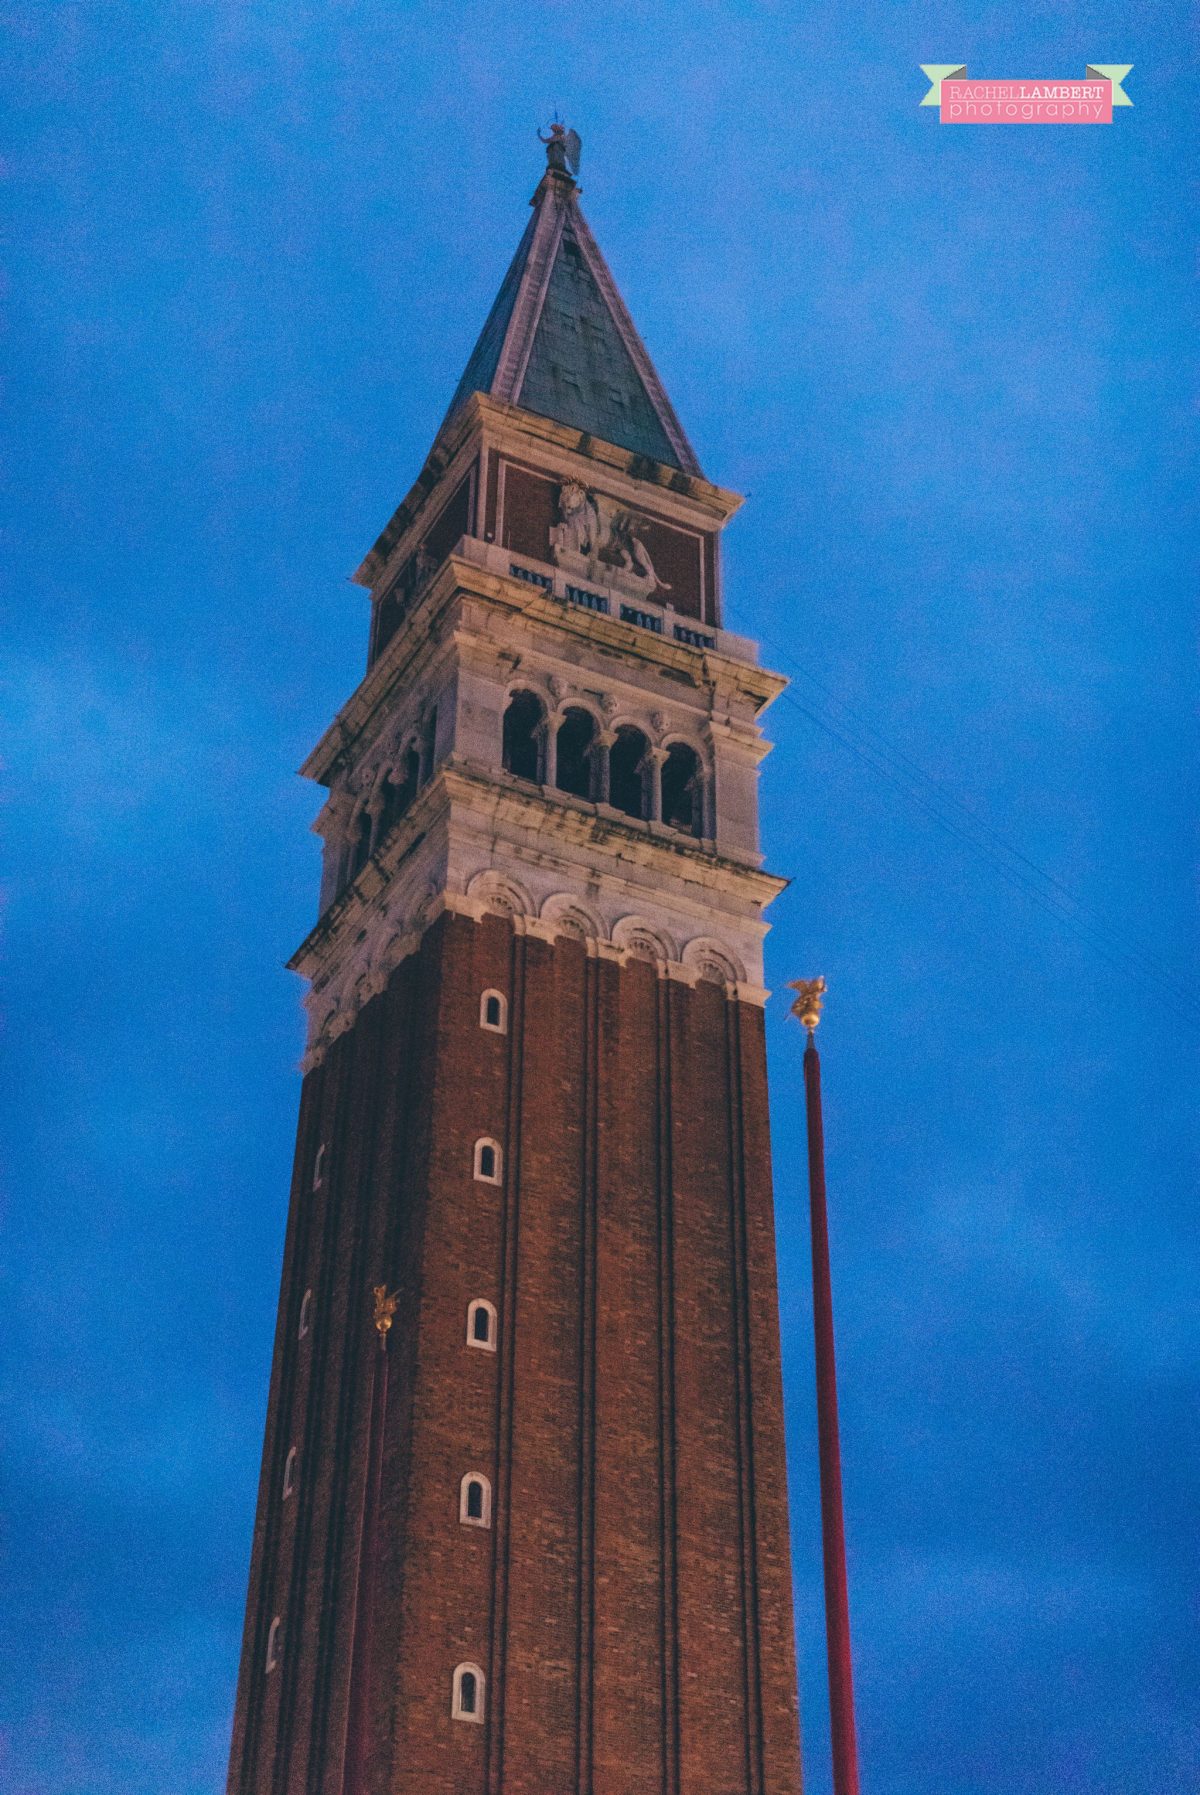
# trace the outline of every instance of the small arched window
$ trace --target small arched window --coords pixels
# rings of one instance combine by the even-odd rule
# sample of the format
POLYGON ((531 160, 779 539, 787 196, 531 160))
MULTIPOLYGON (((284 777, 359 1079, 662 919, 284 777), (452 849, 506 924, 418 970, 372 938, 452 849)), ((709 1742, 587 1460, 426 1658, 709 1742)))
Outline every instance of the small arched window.
POLYGON ((507 1025, 507 1002, 503 994, 496 990, 490 989, 483 992, 480 1005, 480 1025, 483 1029, 499 1033, 505 1033, 507 1025))
POLYGON ((312 1189, 316 1189, 322 1184, 326 1147, 325 1143, 321 1143, 318 1147, 314 1161, 312 1180, 312 1189))
POLYGON ((298 1339, 303 1339, 310 1331, 313 1294, 311 1287, 305 1291, 302 1301, 297 1335, 298 1339))
POLYGON ((633 726, 622 726, 610 751, 609 791, 611 805, 633 818, 644 819, 646 815, 644 762, 648 747, 647 737, 633 726))
POLYGON ((590 713, 580 708, 568 708, 558 729, 556 755, 556 784, 559 789, 588 800, 592 795, 592 762, 591 749, 596 735, 596 724, 590 713))
POLYGON ((476 1141, 474 1151, 474 1180, 498 1185, 502 1182, 502 1151, 498 1143, 487 1137, 483 1137, 476 1141))
POLYGON ((297 1456, 297 1448, 293 1445, 289 1450, 285 1463, 282 1491, 283 1500, 290 1497, 295 1487, 295 1468, 297 1456))
POLYGON ((268 1635, 265 1660, 265 1671, 268 1675, 278 1667, 278 1649, 281 1624, 281 1617, 277 1615, 272 1620, 268 1635))
POLYGON ((491 1527, 491 1486, 489 1480, 479 1472, 469 1472, 461 1479, 460 1492, 459 1519, 461 1524, 483 1528, 491 1527))
POLYGON ((694 836, 701 835, 700 764, 695 751, 685 744, 676 742, 669 746, 661 775, 661 810, 663 822, 673 828, 694 836))
POLYGON ((497 1318, 494 1306, 485 1299, 476 1299, 469 1303, 467 1321, 467 1343, 476 1348, 492 1352, 496 1351, 497 1318))
POLYGON ((519 777, 535 782, 541 778, 541 758, 540 729, 544 715, 543 704, 533 692, 517 690, 510 698, 503 718, 503 765, 505 770, 519 777))
POLYGON ((451 1714, 453 1718, 475 1723, 482 1723, 484 1715, 485 1681, 481 1669, 473 1663, 464 1663, 456 1667, 453 1677, 451 1714))

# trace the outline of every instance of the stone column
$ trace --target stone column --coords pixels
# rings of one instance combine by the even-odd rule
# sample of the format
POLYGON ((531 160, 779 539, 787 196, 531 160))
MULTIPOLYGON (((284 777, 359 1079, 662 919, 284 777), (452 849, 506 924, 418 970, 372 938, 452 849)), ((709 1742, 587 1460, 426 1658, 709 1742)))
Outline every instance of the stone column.
POLYGON ((341 889, 345 859, 347 852, 347 829, 353 801, 344 789, 333 795, 314 825, 314 829, 323 838, 324 852, 320 898, 321 914, 341 889))
POLYGON ((594 765, 594 802, 608 804, 610 789, 609 776, 610 772, 609 755, 616 738, 615 733, 608 730, 602 730, 596 736, 589 749, 594 765))
POLYGON ((649 771, 649 820, 659 824, 662 820, 662 769, 668 757, 668 751, 662 748, 651 747, 643 758, 642 769, 649 771))
POLYGON ((694 801, 697 825, 696 833, 702 840, 711 841, 715 836, 715 802, 714 779, 712 774, 702 769, 695 775, 694 786, 694 801))
POLYGON ((386 784, 389 774, 383 774, 374 790, 366 807, 371 819, 370 853, 374 853, 380 844, 380 825, 385 806, 386 796, 386 784))
POLYGON ((547 787, 556 788, 557 774, 557 735, 563 719, 560 714, 552 714, 547 716, 539 726, 538 732, 541 744, 542 781, 547 787))

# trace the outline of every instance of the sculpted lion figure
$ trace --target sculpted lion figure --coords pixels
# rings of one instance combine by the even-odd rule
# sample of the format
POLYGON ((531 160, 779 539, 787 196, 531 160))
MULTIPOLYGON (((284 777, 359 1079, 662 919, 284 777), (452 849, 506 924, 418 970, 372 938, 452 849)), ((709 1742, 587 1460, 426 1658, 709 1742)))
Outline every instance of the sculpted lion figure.
POLYGON ((590 493, 576 481, 566 481, 561 488, 558 501, 560 522, 551 528, 551 541, 556 554, 568 553, 584 558, 592 556, 597 549, 599 533, 599 515, 595 500, 590 493))
POLYGON ((647 521, 603 497, 599 499, 575 480, 563 481, 558 497, 559 521, 550 528, 551 553, 560 564, 587 563, 592 578, 604 578, 602 568, 610 568, 633 578, 647 594, 671 590, 668 584, 659 579, 644 540, 647 521))
POLYGON ((623 510, 615 513, 611 522, 608 541, 601 550, 600 559, 647 582, 649 590, 669 591, 671 586, 659 579, 646 546, 642 539, 646 526, 645 521, 634 514, 623 510))

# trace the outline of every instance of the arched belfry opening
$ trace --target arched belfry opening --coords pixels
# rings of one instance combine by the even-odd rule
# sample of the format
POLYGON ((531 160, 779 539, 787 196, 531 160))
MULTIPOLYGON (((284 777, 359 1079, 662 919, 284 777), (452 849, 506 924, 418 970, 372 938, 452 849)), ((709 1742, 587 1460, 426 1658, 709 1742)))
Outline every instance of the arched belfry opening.
POLYGON ((545 716, 545 707, 535 693, 527 690, 516 690, 508 699, 503 718, 503 766, 507 772, 532 782, 538 782, 541 776, 542 754, 541 733, 545 716))
POLYGON ((646 736, 634 726, 626 725, 618 729, 609 757, 609 799, 613 807, 638 820, 644 819, 647 814, 646 787, 646 757, 649 744, 646 736))
POLYGON ((668 826, 688 835, 697 836, 703 834, 701 768, 698 755, 689 745, 676 742, 669 746, 661 774, 661 797, 662 819, 668 826))
POLYGON ((559 789, 583 799, 592 798, 594 777, 593 748, 597 734, 595 721, 589 711, 576 707, 566 709, 557 734, 557 757, 556 784, 559 789))

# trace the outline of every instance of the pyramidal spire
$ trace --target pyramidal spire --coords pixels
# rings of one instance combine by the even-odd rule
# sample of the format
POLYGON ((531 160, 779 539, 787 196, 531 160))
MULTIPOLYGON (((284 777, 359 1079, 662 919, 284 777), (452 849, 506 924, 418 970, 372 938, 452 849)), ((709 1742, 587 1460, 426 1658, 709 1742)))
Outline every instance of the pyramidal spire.
POLYGON ((580 143, 576 133, 555 122, 543 137, 548 167, 530 203, 534 210, 447 412, 447 421, 475 390, 581 430, 686 473, 700 475, 701 468, 581 211, 577 181, 580 143))

